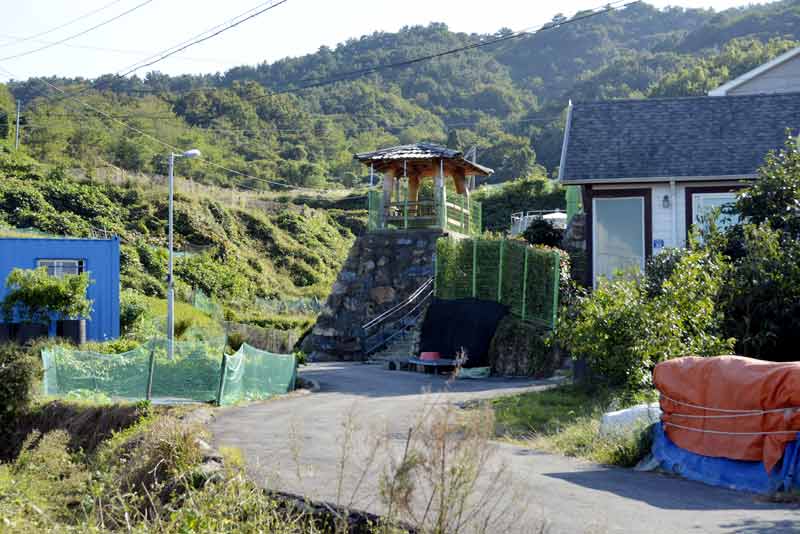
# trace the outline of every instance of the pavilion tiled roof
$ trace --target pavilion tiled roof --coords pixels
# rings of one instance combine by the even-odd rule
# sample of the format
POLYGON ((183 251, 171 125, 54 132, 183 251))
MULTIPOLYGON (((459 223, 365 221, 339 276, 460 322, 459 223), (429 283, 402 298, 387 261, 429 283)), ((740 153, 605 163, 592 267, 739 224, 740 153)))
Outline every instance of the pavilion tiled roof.
POLYGON ((354 159, 366 164, 394 161, 413 160, 454 160, 466 167, 470 167, 482 174, 488 175, 493 173, 493 169, 466 160, 462 152, 432 143, 422 142, 414 144, 403 145, 381 149, 376 151, 355 154, 354 159))

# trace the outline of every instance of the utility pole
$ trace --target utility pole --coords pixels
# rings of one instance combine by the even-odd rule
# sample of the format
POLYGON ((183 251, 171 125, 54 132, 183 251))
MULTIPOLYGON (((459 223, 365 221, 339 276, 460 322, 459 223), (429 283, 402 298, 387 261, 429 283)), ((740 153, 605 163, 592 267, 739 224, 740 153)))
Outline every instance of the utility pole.
POLYGON ((174 188, 174 162, 176 157, 194 158, 200 156, 200 151, 196 149, 192 149, 180 154, 170 153, 169 158, 168 189, 169 189, 168 198, 168 258, 167 317, 167 353, 169 361, 174 358, 174 289, 173 266, 173 210, 174 188))
POLYGON ((21 104, 21 100, 18 99, 17 102, 16 123, 15 134, 15 150, 18 150, 19 146, 19 138, 20 118, 21 104))

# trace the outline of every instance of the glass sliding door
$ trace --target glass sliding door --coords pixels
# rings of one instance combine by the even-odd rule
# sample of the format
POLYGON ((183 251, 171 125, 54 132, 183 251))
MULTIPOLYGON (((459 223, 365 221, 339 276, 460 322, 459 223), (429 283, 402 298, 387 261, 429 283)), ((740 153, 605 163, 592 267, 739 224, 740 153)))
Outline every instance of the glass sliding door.
POLYGON ((593 202, 593 269, 595 285, 598 278, 603 277, 610 279, 621 273, 644 270, 646 256, 645 231, 645 197, 594 197, 593 202))

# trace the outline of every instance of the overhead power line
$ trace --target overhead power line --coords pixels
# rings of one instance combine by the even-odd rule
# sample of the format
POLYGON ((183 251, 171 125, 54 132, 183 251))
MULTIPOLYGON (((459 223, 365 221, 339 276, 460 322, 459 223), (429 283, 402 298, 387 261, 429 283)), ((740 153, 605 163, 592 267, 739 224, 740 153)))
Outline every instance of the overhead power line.
POLYGON ((48 49, 74 39, 113 22, 139 9, 152 2, 154 0, 146 0, 138 5, 102 22, 80 32, 38 48, 12 55, 0 58, 0 61, 5 61, 22 57, 48 49))
POLYGON ((416 64, 451 55, 496 44, 518 38, 535 35, 543 32, 559 28, 614 11, 617 11, 642 2, 642 0, 627 1, 623 0, 617 0, 601 7, 559 22, 550 22, 533 31, 529 28, 489 40, 483 40, 467 45, 396 62, 379 64, 373 66, 340 73, 326 78, 306 78, 299 81, 308 83, 299 86, 273 92, 267 95, 251 100, 256 101, 268 98, 274 95, 292 93, 308 89, 320 87, 354 79, 382 71, 400 68, 406 68, 416 64))
MULTIPOLYGON (((80 49, 111 53, 119 55, 128 55, 157 54, 156 52, 143 50, 125 49, 113 48, 89 45, 84 45, 72 43, 61 43, 61 45, 66 47, 80 49)), ((25 38, 21 38, 17 36, 5 34, 0 34, 0 38, 9 39, 17 42, 15 43, 0 44, 0 47, 10 44, 16 44, 25 41, 29 41, 41 44, 55 44, 54 41, 43 40, 30 37, 25 38)), ((195 62, 218 63, 226 63, 237 61, 232 58, 192 57, 182 56, 181 60, 195 62)))
MULTIPOLYGON (((525 30, 487 41, 482 41, 469 45, 399 62, 378 65, 368 68, 341 74, 334 77, 320 80, 309 85, 288 90, 282 92, 291 92, 326 85, 380 71, 390 69, 407 67, 411 65, 436 58, 469 50, 524 36, 533 35, 551 29, 558 28, 609 12, 623 9, 632 5, 638 4, 641 0, 630 1, 623 3, 618 0, 603 7, 592 10, 563 21, 547 24, 534 31, 525 30)), ((181 149, 117 118, 108 113, 85 102, 77 97, 82 91, 72 95, 44 79, 39 78, 42 82, 68 99, 76 102, 82 106, 95 112, 171 150, 180 151, 181 149)), ((277 186, 301 190, 322 191, 322 189, 293 186, 280 182, 276 182, 249 175, 203 158, 197 158, 204 163, 244 178, 277 186)), ((280 0, 227 28, 233 27, 287 1, 280 0)), ((210 36, 202 38, 193 44, 222 33, 223 29, 210 36)), ((12 73, 0 65, 0 69, 14 77, 12 73)), ((259 100, 266 97, 259 97, 250 101, 259 100)), ((181 50, 176 50, 169 54, 176 53, 181 50)), ((271 96, 278 93, 273 93, 265 96, 271 96)), ((168 57, 164 55, 161 59, 168 57)))
POLYGON ((208 30, 204 33, 212 32, 208 35, 194 37, 193 40, 176 45, 172 48, 162 52, 160 56, 151 60, 148 58, 137 64, 135 64, 123 73, 116 76, 120 77, 124 77, 138 70, 151 66, 164 60, 165 59, 186 49, 206 41, 240 25, 241 24, 254 18, 289 1, 287 0, 271 0, 233 19, 221 28, 215 30, 208 30))
POLYGON ((268 0, 224 22, 193 36, 188 39, 145 58, 123 69, 119 70, 109 78, 104 78, 98 82, 92 83, 72 96, 76 97, 86 93, 91 90, 99 90, 115 81, 122 79, 140 69, 154 65, 166 59, 171 56, 219 35, 284 3, 289 0, 268 0))
POLYGON ((40 37, 59 30, 73 24, 74 23, 89 17, 123 1, 124 0, 115 0, 89 12, 83 14, 57 26, 23 38, 12 38, 15 42, 4 43, 0 44, 0 48, 11 45, 34 40, 40 37))

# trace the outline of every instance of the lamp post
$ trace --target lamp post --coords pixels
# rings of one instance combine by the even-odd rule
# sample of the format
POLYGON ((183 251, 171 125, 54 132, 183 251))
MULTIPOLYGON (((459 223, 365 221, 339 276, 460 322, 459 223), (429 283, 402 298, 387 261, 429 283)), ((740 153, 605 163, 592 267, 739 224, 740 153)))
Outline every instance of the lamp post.
POLYGON ((191 149, 180 154, 170 153, 169 158, 169 170, 168 187, 169 191, 168 214, 168 251, 169 255, 168 266, 167 311, 167 355, 170 360, 174 358, 174 290, 173 267, 173 209, 174 187, 174 161, 176 157, 194 158, 201 155, 200 151, 196 149, 191 149))

